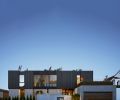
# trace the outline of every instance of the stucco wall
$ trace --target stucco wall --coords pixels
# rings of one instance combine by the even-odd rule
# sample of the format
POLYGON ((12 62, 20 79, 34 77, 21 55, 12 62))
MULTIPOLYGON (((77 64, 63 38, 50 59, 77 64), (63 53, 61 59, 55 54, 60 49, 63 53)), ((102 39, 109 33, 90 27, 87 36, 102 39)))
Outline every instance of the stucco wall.
POLYGON ((20 91, 18 90, 20 89, 9 89, 9 96, 12 97, 19 96, 20 91))
POLYGON ((25 95, 26 97, 32 95, 33 95, 33 89, 25 89, 25 95))
POLYGON ((67 95, 55 94, 43 94, 41 95, 37 95, 37 100, 57 100, 57 97, 64 97, 64 100, 71 100, 71 96, 67 95))

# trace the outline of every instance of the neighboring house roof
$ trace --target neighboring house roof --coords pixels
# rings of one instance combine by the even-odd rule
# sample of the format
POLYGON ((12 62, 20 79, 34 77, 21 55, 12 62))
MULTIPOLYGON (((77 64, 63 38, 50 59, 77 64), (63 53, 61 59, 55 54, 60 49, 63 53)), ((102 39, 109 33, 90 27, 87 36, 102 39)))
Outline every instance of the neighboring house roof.
POLYGON ((0 92, 9 92, 9 91, 4 89, 0 89, 0 92))
POLYGON ((85 81, 81 82, 81 83, 77 85, 77 87, 83 85, 113 85, 113 82, 107 81, 93 81, 85 82, 87 81, 83 82, 85 81))

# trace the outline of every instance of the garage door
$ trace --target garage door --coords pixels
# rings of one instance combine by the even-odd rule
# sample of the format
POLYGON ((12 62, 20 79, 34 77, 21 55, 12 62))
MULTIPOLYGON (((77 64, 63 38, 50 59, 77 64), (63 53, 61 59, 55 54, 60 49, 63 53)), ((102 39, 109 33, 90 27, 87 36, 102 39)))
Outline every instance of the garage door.
POLYGON ((112 92, 103 92, 105 93, 101 92, 96 92, 98 93, 94 92, 85 92, 84 95, 84 100, 112 100, 112 92))

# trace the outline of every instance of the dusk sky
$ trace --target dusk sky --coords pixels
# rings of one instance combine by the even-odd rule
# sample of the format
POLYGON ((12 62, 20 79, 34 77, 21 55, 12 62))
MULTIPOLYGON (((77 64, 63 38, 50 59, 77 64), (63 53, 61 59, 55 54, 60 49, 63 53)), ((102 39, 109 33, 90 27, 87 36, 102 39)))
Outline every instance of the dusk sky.
POLYGON ((8 89, 8 70, 17 70, 19 65, 23 65, 23 70, 27 69, 32 70, 41 70, 48 69, 51 65, 53 69, 55 69, 60 67, 64 70, 82 69, 83 70, 94 70, 94 80, 103 80, 106 75, 112 75, 116 73, 120 68, 120 0, 0 0, 0 66, 1 70, 0 75, 0 88, 8 89))

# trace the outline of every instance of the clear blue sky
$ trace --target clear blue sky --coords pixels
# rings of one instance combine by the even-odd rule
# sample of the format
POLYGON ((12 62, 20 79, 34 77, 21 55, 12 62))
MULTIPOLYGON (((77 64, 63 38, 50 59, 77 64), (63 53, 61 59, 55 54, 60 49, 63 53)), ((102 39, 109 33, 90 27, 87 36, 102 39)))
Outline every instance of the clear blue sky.
POLYGON ((39 70, 48 69, 49 66, 53 66, 53 69, 61 67, 65 70, 70 70, 79 68, 85 70, 94 70, 94 80, 101 80, 107 75, 111 75, 117 72, 120 68, 120 0, 0 0, 0 66, 1 70, 0 75, 0 88, 8 88, 8 80, 7 82, 8 76, 8 70, 13 69, 17 69, 19 65, 23 65, 24 69, 28 68, 29 69, 39 70))

